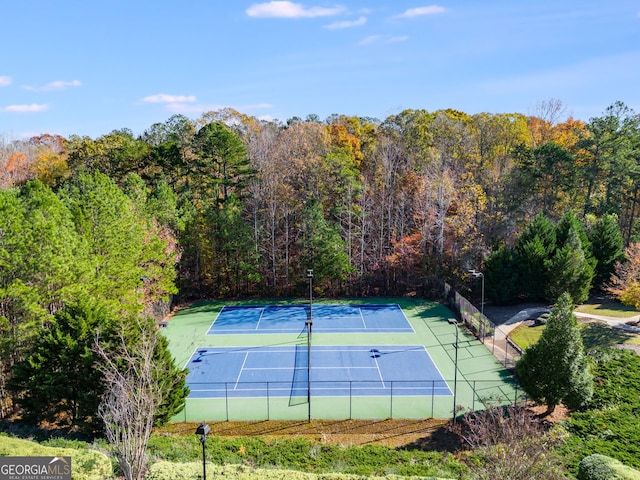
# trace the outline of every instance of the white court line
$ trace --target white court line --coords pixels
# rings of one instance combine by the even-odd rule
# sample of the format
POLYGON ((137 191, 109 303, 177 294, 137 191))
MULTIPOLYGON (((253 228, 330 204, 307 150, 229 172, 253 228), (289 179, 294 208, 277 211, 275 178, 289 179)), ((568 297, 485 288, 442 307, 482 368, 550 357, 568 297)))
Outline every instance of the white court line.
POLYGON ((234 390, 236 390, 238 385, 240 382, 240 378, 247 360, 249 353, 250 352, 246 352, 245 355, 245 359, 244 357, 243 363, 239 371, 238 376, 236 382, 234 386, 234 390))
POLYGON ((204 347, 195 347, 193 352, 189 358, 187 360, 183 368, 184 369, 186 369, 198 350, 204 347))
MULTIPOLYGON (((308 368, 305 366, 303 367, 293 367, 295 368, 287 367, 250 367, 244 368, 244 370, 251 371, 258 371, 281 370, 305 370, 308 368)), ((343 366, 322 366, 318 367, 312 367, 312 370, 333 370, 337 369, 341 370, 345 368, 352 369, 375 369, 378 367, 366 366, 351 366, 347 367, 343 366)))
POLYGON ((415 333, 415 330, 413 326, 409 320, 401 306, 398 304, 392 304, 395 305, 400 311, 400 312, 405 320, 409 326, 412 332, 415 333))
POLYGON ((262 306, 260 316, 255 328, 255 330, 258 330, 263 316, 265 311, 265 308, 263 307, 262 306))
POLYGON ((360 307, 358 307, 358 309, 360 316, 361 320, 362 320, 363 327, 366 331, 368 329, 365 321, 364 316, 362 312, 362 308, 360 307))
POLYGON ((381 373, 377 359, 377 358, 374 353, 373 357, 377 368, 381 383, 382 383, 383 389, 386 389, 385 383, 381 373))
POLYGON ((216 315, 212 322, 211 323, 208 330, 207 329, 207 334, 209 334, 209 333, 213 327, 213 326, 226 307, 226 305, 224 305, 216 315))

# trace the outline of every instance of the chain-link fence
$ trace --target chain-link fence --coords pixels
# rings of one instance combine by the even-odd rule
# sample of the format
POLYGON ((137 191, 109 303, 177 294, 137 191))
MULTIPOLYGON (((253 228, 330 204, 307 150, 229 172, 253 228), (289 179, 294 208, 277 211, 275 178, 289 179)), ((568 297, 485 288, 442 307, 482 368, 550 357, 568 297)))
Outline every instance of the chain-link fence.
POLYGON ((455 412, 482 409, 490 405, 515 405, 524 401, 523 393, 516 383, 499 380, 468 380, 460 377, 456 380, 385 381, 383 387, 376 382, 365 381, 305 382, 238 382, 189 384, 193 394, 184 409, 175 420, 189 421, 214 420, 224 421, 237 420, 305 420, 309 418, 336 419, 440 418, 451 417, 455 408, 455 412), (455 388, 456 395, 452 397, 455 388))
POLYGON ((510 340, 504 327, 494 324, 467 299, 461 295, 450 285, 446 283, 444 285, 444 291, 449 307, 457 316, 467 328, 472 333, 481 341, 482 341, 502 365, 509 369, 514 369, 517 361, 523 352, 510 340))

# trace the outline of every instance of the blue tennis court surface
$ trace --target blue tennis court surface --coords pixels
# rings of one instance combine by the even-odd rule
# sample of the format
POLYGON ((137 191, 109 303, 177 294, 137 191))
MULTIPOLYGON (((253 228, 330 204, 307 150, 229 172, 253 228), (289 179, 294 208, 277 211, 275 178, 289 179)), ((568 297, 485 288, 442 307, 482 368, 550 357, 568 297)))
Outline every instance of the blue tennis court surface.
POLYGON ((450 390, 425 348, 421 345, 399 346, 312 346, 310 358, 311 366, 309 370, 309 353, 306 345, 294 346, 248 347, 217 347, 197 349, 186 366, 190 370, 187 379, 191 398, 250 397, 305 397, 310 384, 312 396, 361 396, 400 395, 413 396, 452 395, 450 390))
MULTIPOLYGON (((376 332, 413 333, 414 331, 401 309, 398 305, 314 305, 312 309, 313 333, 343 333, 376 332)), ((208 334, 289 333, 301 333, 306 329, 305 324, 309 317, 309 305, 272 305, 268 306, 224 306, 209 329, 208 334)))

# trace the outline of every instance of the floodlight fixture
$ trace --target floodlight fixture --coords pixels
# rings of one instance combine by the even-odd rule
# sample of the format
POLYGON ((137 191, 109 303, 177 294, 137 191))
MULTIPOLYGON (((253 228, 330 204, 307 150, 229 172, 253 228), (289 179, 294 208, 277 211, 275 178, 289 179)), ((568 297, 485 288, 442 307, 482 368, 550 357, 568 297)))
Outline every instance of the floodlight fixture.
POLYGON ((195 432, 196 435, 200 435, 200 441, 202 445, 203 472, 203 480, 206 480, 206 457, 205 453, 206 439, 207 435, 210 431, 210 427, 206 424, 203 421, 197 428, 195 432))

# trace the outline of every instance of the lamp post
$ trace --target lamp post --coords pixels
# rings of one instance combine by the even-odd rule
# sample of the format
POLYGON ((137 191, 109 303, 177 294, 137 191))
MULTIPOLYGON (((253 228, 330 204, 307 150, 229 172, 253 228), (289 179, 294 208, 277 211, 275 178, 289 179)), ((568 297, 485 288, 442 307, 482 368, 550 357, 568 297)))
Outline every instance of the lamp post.
POLYGON ((469 271, 468 269, 469 274, 471 275, 475 278, 480 278, 482 279, 481 288, 482 291, 481 296, 481 312, 483 316, 484 314, 484 274, 481 272, 474 269, 470 269, 469 271))
POLYGON ((454 318, 449 318, 448 323, 455 326, 456 335, 455 346, 454 374, 454 379, 453 402, 453 415, 452 420, 455 424, 456 418, 456 405, 457 383, 458 359, 459 336, 458 321, 454 318))
POLYGON ((309 278, 309 316, 306 322, 307 332, 307 347, 308 357, 307 366, 308 382, 307 389, 308 411, 308 422, 311 423, 311 385, 310 381, 311 367, 311 338, 313 321, 312 320, 313 298, 313 269, 307 269, 307 278, 309 278))
POLYGON ((200 441, 202 445, 203 459, 203 480, 206 480, 206 460, 205 453, 206 437, 210 430, 210 427, 203 422, 197 428, 195 434, 200 436, 200 441))
POLYGON ((481 272, 471 268, 468 272, 475 278, 481 278, 481 317, 479 323, 479 332, 480 338, 484 343, 484 324, 485 320, 484 313, 484 274, 481 272))

